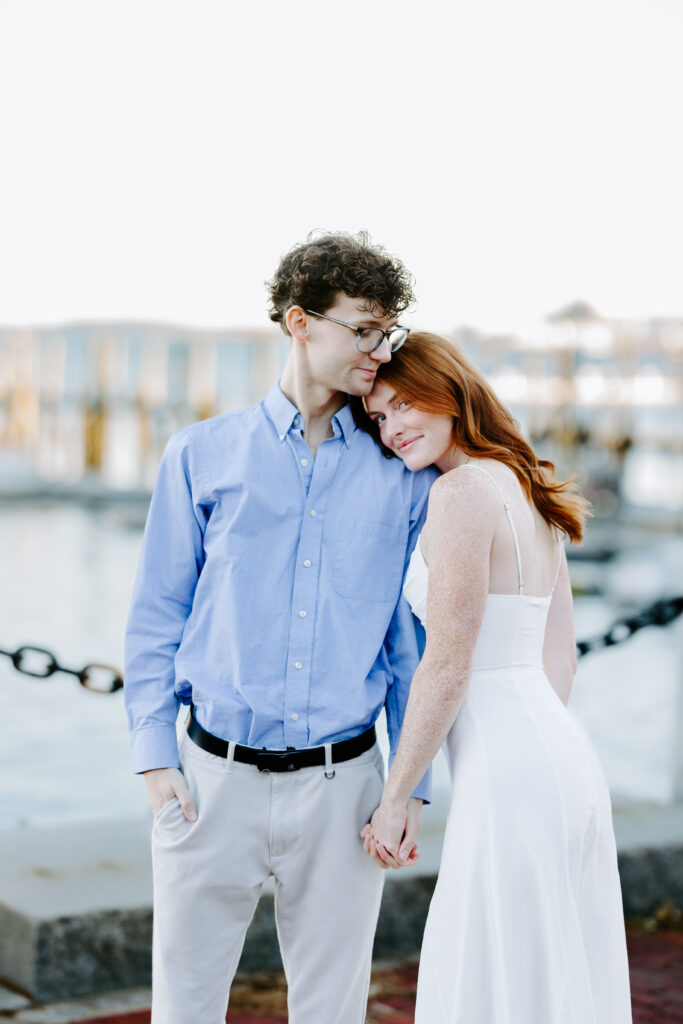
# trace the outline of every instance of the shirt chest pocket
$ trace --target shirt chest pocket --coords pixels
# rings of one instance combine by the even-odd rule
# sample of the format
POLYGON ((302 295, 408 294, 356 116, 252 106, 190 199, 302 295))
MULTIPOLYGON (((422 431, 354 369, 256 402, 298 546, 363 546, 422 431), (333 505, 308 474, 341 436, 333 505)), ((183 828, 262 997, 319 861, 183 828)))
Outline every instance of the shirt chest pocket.
POLYGON ((406 530, 400 526, 353 519, 338 522, 334 526, 332 569, 332 584, 335 592, 341 596, 358 600, 395 603, 398 599, 402 582, 407 538, 406 530))

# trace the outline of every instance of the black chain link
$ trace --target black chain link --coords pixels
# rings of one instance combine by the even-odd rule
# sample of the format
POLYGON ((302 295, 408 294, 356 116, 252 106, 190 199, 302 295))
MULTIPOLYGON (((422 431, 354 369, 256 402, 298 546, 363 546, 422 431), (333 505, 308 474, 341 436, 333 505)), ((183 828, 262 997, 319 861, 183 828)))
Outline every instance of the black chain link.
MULTIPOLYGON (((50 651, 30 645, 23 645, 13 652, 0 650, 0 654, 10 658, 16 670, 33 678, 46 679, 58 672, 74 675, 84 688, 100 693, 114 693, 123 687, 123 678, 115 668, 99 663, 88 664, 81 670, 71 669, 61 665, 50 651)), ((683 596, 657 601, 635 615, 617 620, 606 633, 577 643, 577 653, 580 658, 597 649, 613 646, 628 639, 641 629, 651 626, 667 626, 683 613, 683 596)))
POLYGON ((99 663, 92 663, 79 670, 69 668, 61 665, 50 651, 32 645, 23 645, 13 652, 0 649, 0 653, 11 660, 16 670, 33 678, 47 679, 59 671, 76 677, 82 686, 94 692, 110 694, 123 688, 123 678, 116 668, 99 663))
POLYGON ((580 658, 597 649, 613 646, 628 639, 641 629, 650 626, 667 626, 683 613, 683 595, 670 599, 657 601, 633 616, 625 617, 616 621, 605 634, 586 640, 577 642, 577 653, 580 658))

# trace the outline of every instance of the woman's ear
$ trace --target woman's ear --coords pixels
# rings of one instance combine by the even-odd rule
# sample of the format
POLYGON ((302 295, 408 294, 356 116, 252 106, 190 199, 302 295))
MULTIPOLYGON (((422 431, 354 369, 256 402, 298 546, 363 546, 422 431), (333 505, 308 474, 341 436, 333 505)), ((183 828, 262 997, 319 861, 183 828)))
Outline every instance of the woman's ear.
POLYGON ((285 314, 284 320, 288 331, 293 340, 301 344, 307 343, 309 339, 308 330, 308 323, 305 311, 299 306, 291 306, 285 314))

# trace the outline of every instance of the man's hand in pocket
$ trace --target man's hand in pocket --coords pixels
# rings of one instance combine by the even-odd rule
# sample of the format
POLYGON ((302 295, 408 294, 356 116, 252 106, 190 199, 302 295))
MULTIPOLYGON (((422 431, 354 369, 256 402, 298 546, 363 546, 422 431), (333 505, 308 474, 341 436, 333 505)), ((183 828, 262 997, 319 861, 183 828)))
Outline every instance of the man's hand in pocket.
POLYGON ((186 819, 190 821, 197 821, 197 811, 184 776, 178 768, 160 768, 143 772, 153 811, 155 815, 168 803, 174 798, 178 799, 186 819))

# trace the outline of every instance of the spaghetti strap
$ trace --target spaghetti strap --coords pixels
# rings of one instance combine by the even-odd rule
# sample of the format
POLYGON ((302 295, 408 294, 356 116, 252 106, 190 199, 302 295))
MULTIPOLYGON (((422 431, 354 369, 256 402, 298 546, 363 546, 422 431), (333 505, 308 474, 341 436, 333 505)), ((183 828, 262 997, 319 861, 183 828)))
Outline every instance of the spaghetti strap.
POLYGON ((517 535, 512 516, 511 508, 504 495, 502 490, 496 480, 487 470, 482 467, 472 463, 465 463, 460 469, 473 468, 483 473, 489 478, 496 488, 503 502, 506 514, 511 530, 515 547, 517 561, 519 581, 519 595, 524 596, 524 590, 520 549, 517 535))

